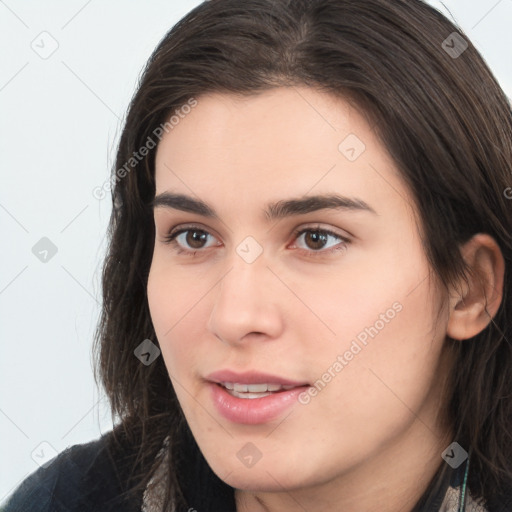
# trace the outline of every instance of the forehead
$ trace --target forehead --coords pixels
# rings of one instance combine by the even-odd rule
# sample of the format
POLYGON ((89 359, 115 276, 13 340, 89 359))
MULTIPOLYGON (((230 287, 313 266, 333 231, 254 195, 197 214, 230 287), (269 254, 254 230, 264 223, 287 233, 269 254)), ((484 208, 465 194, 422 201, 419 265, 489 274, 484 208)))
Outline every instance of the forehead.
POLYGON ((294 196, 335 191, 348 195, 360 197, 367 202, 383 200, 409 202, 408 194, 392 160, 367 121, 364 114, 348 101, 309 87, 281 87, 246 97, 230 94, 212 93, 197 98, 197 104, 163 137, 157 148, 156 163, 156 180, 157 194, 167 190, 224 200, 228 197, 253 205, 265 198, 278 200, 285 196, 294 196))
POLYGON ((224 154, 227 160, 241 159, 247 164, 248 156, 257 157, 258 161, 277 155, 285 155, 293 161, 307 156, 318 158, 318 153, 327 151, 326 158, 338 155, 338 143, 350 129, 364 139, 368 127, 360 113, 347 102, 312 88, 300 87, 282 87, 249 96, 215 93, 210 93, 197 98, 197 105, 187 114, 181 117, 178 123, 164 136, 158 148, 172 147, 176 158, 184 159, 185 155, 180 154, 195 149, 196 153, 186 155, 189 161, 214 154, 218 158, 223 150, 230 152, 224 154))

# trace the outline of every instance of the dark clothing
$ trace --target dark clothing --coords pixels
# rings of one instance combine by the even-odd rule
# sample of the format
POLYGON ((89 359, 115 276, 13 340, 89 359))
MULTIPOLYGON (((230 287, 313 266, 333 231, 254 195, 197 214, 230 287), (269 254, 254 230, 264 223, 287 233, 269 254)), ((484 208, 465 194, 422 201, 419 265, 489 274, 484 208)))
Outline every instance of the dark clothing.
POLYGON ((75 445, 67 449, 54 458, 49 466, 40 468, 26 478, 16 490, 2 512, 75 512, 95 511, 100 512, 107 511, 140 512, 140 504, 119 502, 116 506, 109 505, 110 500, 115 499, 122 493, 122 487, 120 477, 116 472, 106 450, 106 434, 99 439, 85 444, 75 445))
MULTIPOLYGON (((25 479, 10 497, 4 508, 0 506, 0 512, 141 512, 142 492, 128 500, 122 496, 131 466, 131 454, 125 458, 129 463, 122 464, 112 459, 107 446, 111 442, 112 432, 108 432, 99 439, 86 443, 72 446, 55 457, 48 466, 39 468, 25 479)), ((189 508, 194 508, 199 512, 236 512, 233 489, 220 480, 209 467, 190 434, 186 444, 187 457, 182 457, 184 463, 180 470, 180 480, 185 497, 190 505, 181 512, 188 512, 189 508)))
MULTIPOLYGON (((122 495, 129 470, 128 465, 119 464, 112 459, 106 446, 113 432, 108 432, 99 439, 91 442, 70 447, 53 459, 49 466, 40 468, 26 478, 11 496, 2 512, 140 512, 142 504, 142 493, 128 502, 122 495)), ((187 512, 191 509, 201 512, 236 512, 234 496, 234 490, 219 479, 212 471, 206 462, 190 434, 186 443, 187 455, 184 459, 184 464, 179 473, 185 497, 189 506, 180 512, 187 512)), ((458 487, 462 482, 467 461, 455 470, 448 470, 440 488, 432 494, 432 483, 416 506, 413 512, 438 512, 448 487, 458 487)), ((488 507, 488 512, 512 512, 512 495, 505 499, 496 499, 488 507)))

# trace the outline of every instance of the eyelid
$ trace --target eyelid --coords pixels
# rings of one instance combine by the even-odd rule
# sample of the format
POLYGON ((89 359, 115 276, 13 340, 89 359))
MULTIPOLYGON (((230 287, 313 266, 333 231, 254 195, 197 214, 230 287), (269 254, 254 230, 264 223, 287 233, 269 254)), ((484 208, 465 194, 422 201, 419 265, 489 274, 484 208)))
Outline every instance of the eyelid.
POLYGON ((211 228, 206 228, 208 227, 203 226, 199 223, 186 223, 184 224, 180 224, 170 229, 163 237, 167 239, 176 236, 182 232, 189 230, 203 231, 208 234, 216 238, 218 238, 211 228))
POLYGON ((345 231, 344 233, 338 232, 333 229, 329 227, 322 227, 322 224, 317 223, 313 225, 302 226, 293 231, 293 235, 297 237, 301 234, 308 231, 320 231, 341 239, 348 242, 352 240, 352 235, 345 231))

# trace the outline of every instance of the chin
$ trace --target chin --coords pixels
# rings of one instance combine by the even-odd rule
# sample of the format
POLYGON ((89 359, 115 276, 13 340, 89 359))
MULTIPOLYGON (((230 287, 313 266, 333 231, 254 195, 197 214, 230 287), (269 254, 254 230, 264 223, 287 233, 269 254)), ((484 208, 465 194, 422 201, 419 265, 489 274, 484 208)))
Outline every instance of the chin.
POLYGON ((212 464, 208 461, 215 474, 228 485, 234 488, 247 491, 270 492, 282 492, 284 489, 289 490, 300 489, 306 484, 307 477, 298 473, 297 471, 291 472, 285 461, 281 464, 270 461, 264 462, 263 458, 252 467, 245 467, 235 457, 234 461, 217 461, 212 464))
POLYGON ((286 476, 285 474, 275 473, 251 474, 251 470, 242 471, 238 470, 230 474, 224 481, 225 483, 234 488, 245 491, 254 492, 283 492, 283 490, 290 491, 304 486, 301 483, 294 480, 294 482, 282 481, 286 476))

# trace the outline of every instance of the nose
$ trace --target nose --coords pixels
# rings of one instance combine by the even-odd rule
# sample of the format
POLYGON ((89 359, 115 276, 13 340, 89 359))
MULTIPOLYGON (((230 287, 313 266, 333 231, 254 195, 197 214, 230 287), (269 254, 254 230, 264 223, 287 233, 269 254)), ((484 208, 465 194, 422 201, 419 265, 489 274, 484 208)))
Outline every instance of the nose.
POLYGON ((270 339, 279 337, 283 328, 282 310, 280 306, 280 298, 283 294, 283 289, 279 290, 279 282, 267 266, 264 256, 260 256, 255 262, 248 263, 235 254, 231 261, 231 267, 212 292, 214 298, 211 312, 207 325, 208 330, 225 343, 236 345, 246 342, 248 338, 252 337, 257 334, 260 339, 270 339))

